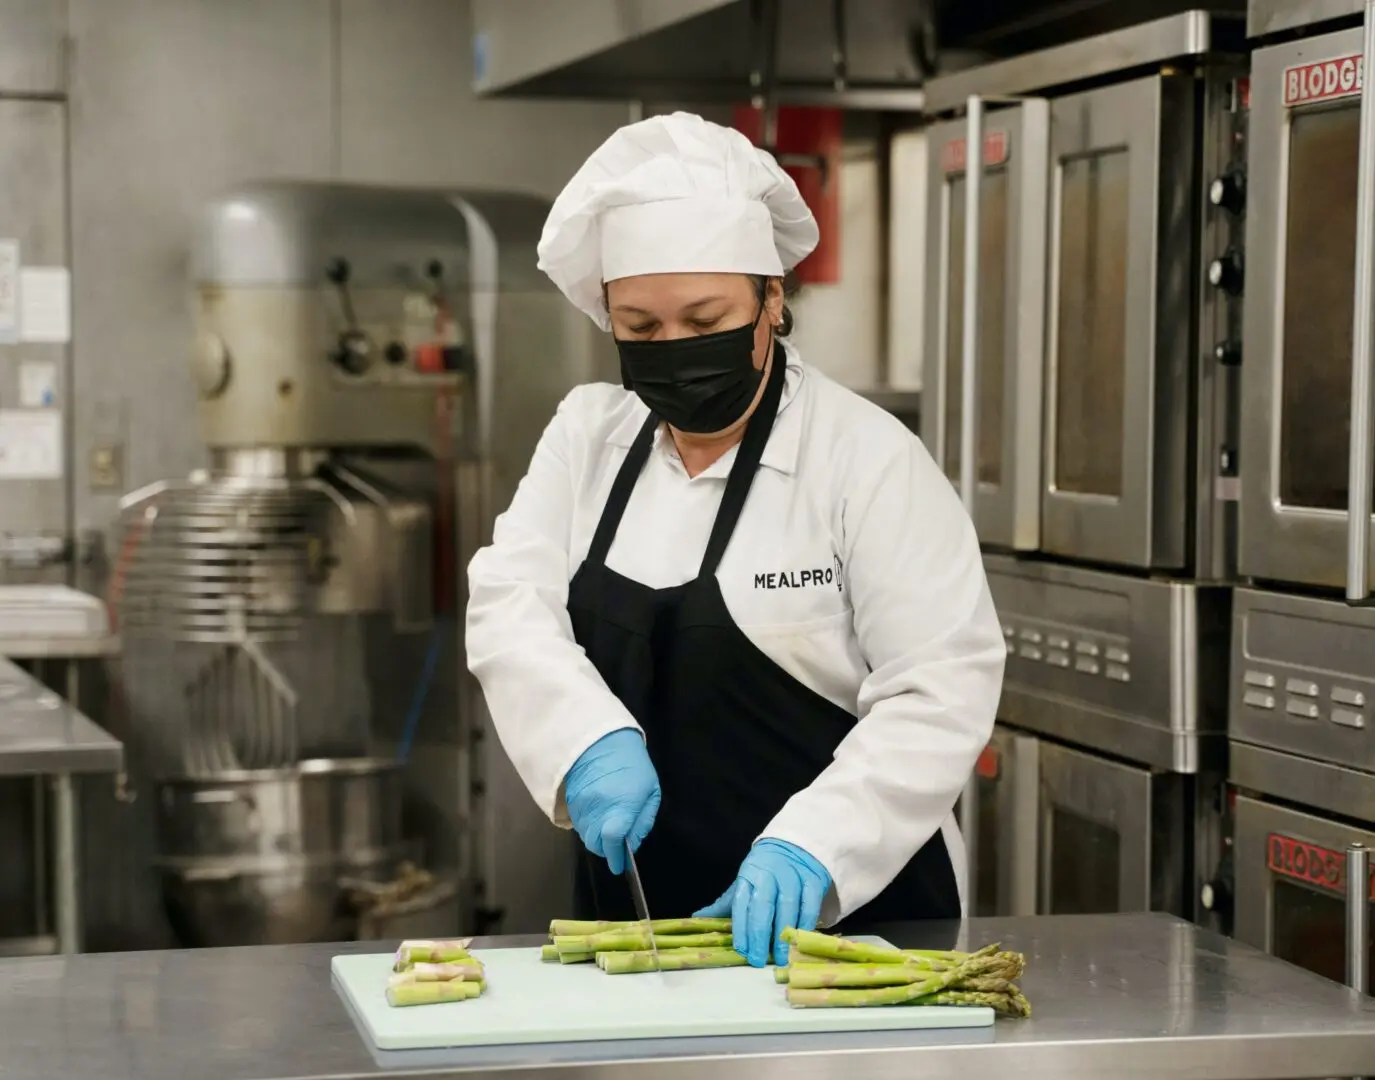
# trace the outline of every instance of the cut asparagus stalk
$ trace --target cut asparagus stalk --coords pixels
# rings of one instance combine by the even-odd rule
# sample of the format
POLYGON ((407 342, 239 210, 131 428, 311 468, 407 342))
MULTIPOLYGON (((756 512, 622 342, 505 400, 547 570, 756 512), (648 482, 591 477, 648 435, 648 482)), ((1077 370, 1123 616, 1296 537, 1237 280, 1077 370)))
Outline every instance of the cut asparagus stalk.
POLYGON ((472 939, 454 941, 403 941, 397 951, 393 970, 400 972, 415 963, 449 963, 470 960, 468 949, 472 939))
POLYGON ((552 944, 545 944, 541 950, 541 961, 547 963, 558 963, 562 960, 556 946, 552 944))
POLYGON ((477 982, 452 981, 415 983, 387 987, 386 994, 388 1004, 394 1007, 403 1007, 461 1001, 479 997, 484 987, 477 982))
POLYGON ((592 962, 595 958, 595 954, 589 951, 573 951, 557 952, 558 962, 565 965, 592 962))
MULTIPOLYGON (((691 918, 685 919, 652 920, 650 925, 653 935, 716 933, 728 933, 731 929, 731 920, 727 918, 691 918)), ((641 929, 642 924, 634 922, 555 920, 550 925, 550 939, 562 937, 584 937, 606 933, 641 929)))
POLYGON ((784 966, 773 968, 774 979, 777 984, 784 985, 789 985, 791 966, 784 966))
MULTIPOLYGON (((639 928, 615 931, 585 936, 566 936, 555 938, 554 943, 560 954, 571 952, 647 951, 650 947, 650 935, 639 928)), ((710 932, 706 933, 671 935, 653 934, 653 943, 660 951, 679 948, 714 948, 730 946, 733 940, 729 933, 710 932)))
MULTIPOLYGON (((670 971, 691 970, 746 966, 748 961, 732 948, 727 947, 694 949, 690 948, 661 950, 658 955, 662 970, 670 971)), ((653 952, 610 951, 597 954, 597 965, 605 972, 612 975, 653 972, 657 970, 653 952)))
POLYGON ((391 975, 389 979, 389 985, 403 985, 426 982, 467 981, 481 981, 485 970, 480 963, 470 962, 461 964, 432 964, 424 963, 413 965, 405 971, 391 975))

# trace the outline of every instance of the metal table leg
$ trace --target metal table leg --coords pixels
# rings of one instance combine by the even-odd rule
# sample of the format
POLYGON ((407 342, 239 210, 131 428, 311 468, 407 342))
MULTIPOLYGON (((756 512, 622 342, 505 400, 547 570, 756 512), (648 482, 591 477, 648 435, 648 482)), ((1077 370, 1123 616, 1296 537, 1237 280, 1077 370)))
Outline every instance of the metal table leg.
POLYGON ((54 814, 54 886, 57 935, 59 952, 65 955, 77 954, 81 949, 81 917, 79 897, 78 833, 74 783, 71 774, 65 773, 53 776, 54 814))

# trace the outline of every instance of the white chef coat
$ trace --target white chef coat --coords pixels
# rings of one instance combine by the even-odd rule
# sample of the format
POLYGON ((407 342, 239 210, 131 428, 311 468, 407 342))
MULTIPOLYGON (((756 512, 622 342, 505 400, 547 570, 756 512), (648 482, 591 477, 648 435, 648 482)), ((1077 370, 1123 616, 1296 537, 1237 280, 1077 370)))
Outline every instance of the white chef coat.
MULTIPOLYGON (((787 673, 859 719, 819 778, 789 800, 763 834, 799 845, 825 865, 835 881, 822 920, 832 924, 876 897, 938 829, 942 831, 963 896, 965 848, 951 810, 993 728, 1006 654, 973 527, 954 491, 919 440, 893 416, 803 364, 790 346, 784 395, 750 495, 717 573, 725 603, 742 632, 787 673)), ((616 385, 581 385, 567 396, 544 433, 510 507, 496 522, 493 539, 470 563, 466 651, 503 745, 534 798, 556 824, 568 825, 562 794, 563 777, 585 749, 613 730, 638 726, 576 644, 566 606, 569 583, 588 551, 615 476, 648 412, 636 396, 616 385)), ((736 449, 691 479, 662 428, 606 558, 609 569, 653 588, 671 587, 696 578, 736 449)))

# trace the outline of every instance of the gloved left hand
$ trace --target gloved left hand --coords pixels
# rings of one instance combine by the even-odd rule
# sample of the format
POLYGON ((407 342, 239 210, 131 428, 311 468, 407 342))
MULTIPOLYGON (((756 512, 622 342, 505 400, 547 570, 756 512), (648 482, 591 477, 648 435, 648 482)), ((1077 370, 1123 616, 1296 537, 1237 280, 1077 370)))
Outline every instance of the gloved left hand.
POLYGON ((734 948, 756 968, 768 964, 771 947, 775 965, 782 966, 788 963, 788 946, 779 936, 786 929, 814 930, 820 917, 823 902, 832 885, 831 875, 814 857, 796 845, 781 840, 763 839, 756 843, 744 861, 733 885, 715 904, 696 913, 695 917, 731 917, 734 948))

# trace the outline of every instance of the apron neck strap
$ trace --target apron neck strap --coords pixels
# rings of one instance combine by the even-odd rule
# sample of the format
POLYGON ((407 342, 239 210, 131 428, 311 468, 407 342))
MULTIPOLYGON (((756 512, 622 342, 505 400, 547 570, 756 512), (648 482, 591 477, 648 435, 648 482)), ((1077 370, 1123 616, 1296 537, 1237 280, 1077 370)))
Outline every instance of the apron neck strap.
POLYGON ((787 354, 776 337, 771 345, 773 350, 769 377, 762 397, 748 424, 727 482, 699 572, 699 577, 715 574, 742 512, 779 410, 786 377, 787 354))
POLYGON ((604 564, 635 485, 651 451, 660 420, 651 412, 640 429, 614 481, 587 555, 587 561, 595 565, 604 564))

